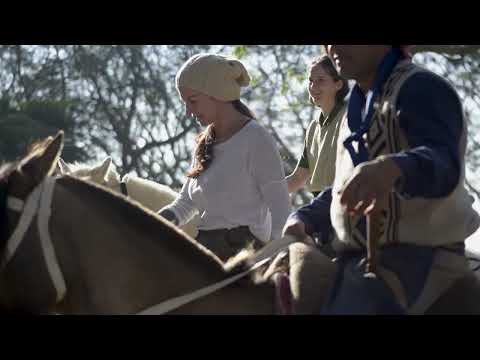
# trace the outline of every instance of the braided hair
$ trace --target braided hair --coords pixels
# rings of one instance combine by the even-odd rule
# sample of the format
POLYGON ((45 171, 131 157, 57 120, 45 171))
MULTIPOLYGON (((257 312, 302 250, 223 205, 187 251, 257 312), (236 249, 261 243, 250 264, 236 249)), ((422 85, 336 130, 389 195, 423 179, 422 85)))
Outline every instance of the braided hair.
MULTIPOLYGON (((197 146, 196 146, 193 154, 194 160, 192 168, 185 175, 190 178, 196 178, 210 166, 213 160, 213 148, 216 138, 215 130, 213 124, 211 124, 201 133, 197 136, 196 140, 197 146)), ((253 112, 240 100, 234 100, 230 102, 235 109, 240 113, 252 119, 256 118, 253 112)))

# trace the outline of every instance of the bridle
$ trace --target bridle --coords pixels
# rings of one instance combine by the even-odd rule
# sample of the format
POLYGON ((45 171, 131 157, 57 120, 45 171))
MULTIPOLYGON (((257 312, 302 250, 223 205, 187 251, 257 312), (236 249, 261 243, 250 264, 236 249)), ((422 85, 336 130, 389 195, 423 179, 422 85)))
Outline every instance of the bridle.
POLYGON ((16 197, 7 195, 7 209, 21 213, 18 224, 5 245, 5 249, 0 259, 0 271, 3 271, 15 255, 18 248, 23 240, 35 217, 37 218, 37 226, 39 234, 42 251, 49 275, 56 292, 56 303, 60 302, 65 296, 66 292, 66 286, 64 278, 59 266, 55 250, 52 243, 48 225, 51 212, 51 205, 56 178, 52 177, 46 177, 30 194, 25 201, 16 197))

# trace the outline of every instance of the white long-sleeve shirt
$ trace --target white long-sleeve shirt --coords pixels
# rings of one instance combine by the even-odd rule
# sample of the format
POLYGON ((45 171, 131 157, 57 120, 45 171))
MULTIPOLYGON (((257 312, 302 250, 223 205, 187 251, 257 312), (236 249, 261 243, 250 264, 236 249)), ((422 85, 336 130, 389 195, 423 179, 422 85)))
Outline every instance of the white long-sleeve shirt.
POLYGON ((199 230, 229 229, 241 226, 248 226, 253 235, 263 242, 280 238, 282 229, 290 212, 288 190, 281 159, 273 138, 265 129, 254 120, 252 120, 225 142, 214 145, 213 160, 208 169, 200 174, 197 179, 188 178, 179 195, 174 202, 161 210, 169 209, 176 215, 180 226, 186 223, 199 212, 200 217, 199 230))

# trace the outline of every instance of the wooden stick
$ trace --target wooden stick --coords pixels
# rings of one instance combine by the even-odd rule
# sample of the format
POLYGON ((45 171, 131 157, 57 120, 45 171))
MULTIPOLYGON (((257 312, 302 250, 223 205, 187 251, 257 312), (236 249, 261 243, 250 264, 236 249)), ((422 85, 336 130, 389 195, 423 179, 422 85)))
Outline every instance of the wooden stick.
POLYGON ((377 210, 369 214, 366 219, 367 223, 367 252, 366 271, 366 275, 369 276, 375 277, 377 269, 378 262, 377 251, 379 244, 381 233, 380 211, 377 210))

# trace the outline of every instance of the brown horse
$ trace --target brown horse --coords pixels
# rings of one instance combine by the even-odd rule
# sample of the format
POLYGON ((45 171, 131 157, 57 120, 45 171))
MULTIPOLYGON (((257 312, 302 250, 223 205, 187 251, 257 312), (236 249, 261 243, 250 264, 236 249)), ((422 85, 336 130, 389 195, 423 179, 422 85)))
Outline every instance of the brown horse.
MULTIPOLYGON (((0 168, 0 311, 24 311, 32 313, 105 314, 134 314, 154 305, 223 280, 232 275, 216 256, 186 236, 154 213, 110 191, 85 181, 67 176, 54 180, 50 177, 62 149, 63 137, 62 132, 56 137, 37 144, 18 162, 0 168)), ((275 314, 274 302, 275 287, 269 282, 255 283, 248 281, 240 281, 174 310, 169 314, 275 314)), ((450 289, 427 313, 439 314, 479 313, 480 288, 473 274, 450 289)), ((317 278, 308 276, 314 268, 316 250, 303 244, 292 245, 291 265, 304 267, 297 272, 294 287, 294 303, 301 303, 303 294, 317 304, 314 291, 317 278), (298 254, 294 264, 295 248, 307 255, 302 259, 298 254)), ((240 262, 236 268, 241 269, 244 263, 240 262)), ((316 313, 311 309, 302 313, 316 313)))
MULTIPOLYGON (((61 133, 54 138, 38 144, 19 162, 2 168, 0 175, 1 190, 10 197, 9 207, 1 218, 0 246, 2 257, 2 267, 0 277, 0 305, 3 309, 41 313, 96 314, 135 314, 151 306, 217 282, 230 276, 222 262, 210 252, 187 237, 159 216, 135 203, 91 183, 67 176, 58 178, 55 183, 50 176, 62 150, 63 137, 61 133), (10 240, 18 237, 28 212, 34 212, 33 220, 15 245, 10 240), (51 205, 48 206, 48 190, 52 191, 51 205), (42 186, 49 182, 56 186, 42 186)), ((269 283, 257 284, 247 281, 241 281, 170 312, 174 314, 274 314, 274 286, 269 283)))

